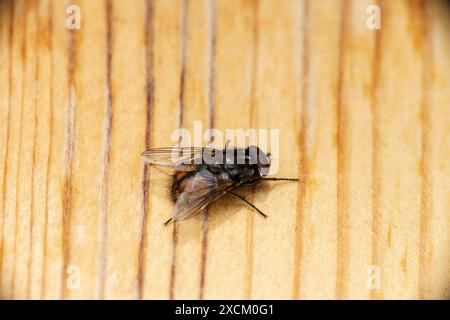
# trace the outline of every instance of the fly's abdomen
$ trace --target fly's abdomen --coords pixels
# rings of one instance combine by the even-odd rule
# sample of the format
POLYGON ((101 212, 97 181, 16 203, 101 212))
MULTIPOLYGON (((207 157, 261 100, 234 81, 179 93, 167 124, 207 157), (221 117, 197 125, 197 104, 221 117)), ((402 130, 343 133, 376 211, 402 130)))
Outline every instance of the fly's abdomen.
POLYGON ((172 197, 174 201, 176 201, 181 193, 182 193, 186 185, 189 181, 189 176, 193 174, 186 172, 177 172, 173 177, 173 182, 171 190, 172 197))

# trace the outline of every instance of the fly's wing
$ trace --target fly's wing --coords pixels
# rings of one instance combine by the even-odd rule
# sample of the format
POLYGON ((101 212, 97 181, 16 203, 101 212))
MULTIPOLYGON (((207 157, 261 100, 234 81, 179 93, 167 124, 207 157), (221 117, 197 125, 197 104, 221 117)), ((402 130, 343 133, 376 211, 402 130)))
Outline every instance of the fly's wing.
POLYGON ((203 151, 207 148, 197 147, 190 147, 186 148, 155 148, 147 150, 142 153, 142 158, 147 164, 154 165, 171 168, 177 171, 192 171, 196 170, 196 164, 203 154, 203 151))
POLYGON ((209 170, 202 170, 197 173, 188 183, 177 199, 172 215, 172 220, 183 220, 199 212, 206 207, 206 206, 237 186, 237 184, 231 181, 218 180, 209 170))

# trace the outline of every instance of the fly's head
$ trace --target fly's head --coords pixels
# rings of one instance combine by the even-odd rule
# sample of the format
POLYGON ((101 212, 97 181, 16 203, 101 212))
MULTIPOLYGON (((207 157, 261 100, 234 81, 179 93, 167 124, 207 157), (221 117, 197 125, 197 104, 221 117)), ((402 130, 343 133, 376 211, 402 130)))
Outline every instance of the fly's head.
POLYGON ((248 157, 249 163, 255 166, 256 166, 260 176, 263 177, 269 174, 271 164, 270 153, 264 153, 259 147, 255 146, 249 146, 246 150, 246 156, 248 157))

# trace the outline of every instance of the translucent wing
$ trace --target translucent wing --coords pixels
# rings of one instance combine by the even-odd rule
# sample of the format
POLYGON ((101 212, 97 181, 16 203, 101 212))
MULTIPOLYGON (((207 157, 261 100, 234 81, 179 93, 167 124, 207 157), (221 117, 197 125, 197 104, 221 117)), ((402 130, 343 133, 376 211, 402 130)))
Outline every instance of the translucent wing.
POLYGON ((237 187, 237 184, 231 181, 220 180, 209 171, 207 170, 202 170, 189 180, 183 191, 177 199, 172 215, 172 220, 183 220, 199 212, 209 204, 223 195, 228 191, 237 187))
POLYGON ((142 158, 147 164, 171 168, 177 171, 194 171, 196 167, 195 163, 198 163, 202 156, 203 152, 206 148, 199 147, 177 148, 172 148, 155 148, 147 150, 142 153, 142 158))

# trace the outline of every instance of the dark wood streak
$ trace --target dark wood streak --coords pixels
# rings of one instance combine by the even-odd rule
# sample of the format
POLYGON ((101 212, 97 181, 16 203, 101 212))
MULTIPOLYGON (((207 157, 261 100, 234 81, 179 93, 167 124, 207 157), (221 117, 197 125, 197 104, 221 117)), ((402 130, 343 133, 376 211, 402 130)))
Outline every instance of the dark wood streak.
MULTIPOLYGON (((153 116, 154 94, 153 60, 153 38, 154 34, 153 17, 154 13, 152 0, 147 0, 146 5, 145 30, 145 44, 146 66, 146 120, 145 143, 145 148, 149 150, 151 143, 151 134, 152 126, 151 124, 153 116)), ((150 171, 147 165, 143 164, 142 201, 142 217, 141 236, 139 245, 138 262, 137 285, 137 294, 139 299, 143 299, 144 292, 145 268, 145 263, 146 257, 145 250, 147 247, 147 229, 148 215, 150 211, 149 204, 149 187, 150 171)))
POLYGON ((424 299, 428 298, 427 284, 431 283, 430 278, 431 271, 428 267, 427 258, 430 254, 431 246, 429 242, 430 236, 429 231, 430 227, 429 222, 432 219, 433 209, 432 195, 433 189, 431 170, 431 156, 432 152, 431 143, 428 133, 432 125, 430 102, 432 89, 431 85, 433 57, 433 52, 431 36, 432 29, 430 25, 432 21, 427 1, 421 0, 419 11, 422 13, 422 42, 423 46, 422 59, 422 89, 421 114, 421 157, 420 161, 421 183, 421 197, 419 227, 419 261, 418 284, 418 299, 424 299))
MULTIPOLYGON (((216 7, 216 0, 210 0, 210 13, 209 11, 210 19, 210 38, 211 36, 209 47, 209 90, 208 94, 209 114, 209 121, 208 128, 214 128, 214 114, 215 104, 214 100, 215 84, 215 59, 216 51, 215 53, 216 47, 216 14, 217 16, 216 7)), ((211 137, 211 143, 213 138, 211 137)))
POLYGON ((208 227, 208 210, 206 207, 201 213, 201 252, 200 275, 200 284, 199 299, 202 300, 204 299, 204 291, 205 281, 206 265, 207 253, 208 241, 207 237, 208 227))
MULTIPOLYGON (((303 25, 302 40, 303 52, 302 57, 301 70, 303 77, 302 81, 301 112, 300 111, 301 119, 301 124, 299 136, 299 146, 300 154, 298 166, 299 175, 302 175, 306 173, 308 168, 308 159, 306 143, 306 135, 308 123, 309 121, 306 110, 306 105, 308 101, 308 86, 307 79, 309 71, 309 60, 308 56, 309 52, 308 34, 309 8, 309 0, 305 0, 303 3, 303 14, 301 18, 303 25)), ((305 181, 298 182, 297 194, 295 230, 294 268, 293 295, 293 299, 298 299, 300 296, 301 271, 300 266, 303 256, 303 246, 304 202, 306 191, 307 178, 305 181)))
MULTIPOLYGON (((12 51, 14 32, 13 24, 14 20, 14 14, 15 8, 14 1, 10 1, 9 5, 9 9, 8 44, 8 87, 7 89, 8 93, 8 105, 7 112, 6 131, 5 154, 5 159, 4 161, 5 165, 3 170, 2 193, 2 213, 3 217, 2 222, 2 226, 0 226, 0 229, 2 233, 0 237, 0 273, 2 273, 4 252, 4 237, 5 233, 6 205, 6 198, 7 194, 6 189, 6 178, 8 165, 7 161, 9 153, 9 146, 11 113, 12 93, 12 65, 13 61, 12 56, 12 51)), ((1 291, 1 285, 0 287, 0 297, 3 297, 3 293, 1 291)), ((5 8, 8 5, 4 4, 5 8)))
POLYGON ((341 299, 346 298, 348 289, 348 271, 349 257, 348 253, 349 239, 349 234, 346 230, 348 220, 347 209, 349 206, 348 180, 346 178, 346 168, 345 164, 346 160, 345 145, 347 142, 346 135, 348 126, 346 116, 343 93, 344 59, 344 53, 346 46, 346 40, 349 35, 347 31, 348 27, 346 22, 349 16, 348 7, 350 7, 349 0, 343 0, 341 13, 340 34, 338 56, 338 65, 337 100, 336 104, 337 146, 337 183, 336 187, 337 191, 337 208, 336 225, 337 229, 336 250, 336 298, 341 299))
POLYGON ((113 41, 113 27, 112 16, 113 6, 111 0, 107 0, 105 3, 106 19, 106 76, 106 98, 105 107, 104 132, 103 157, 102 197, 101 200, 100 227, 100 249, 98 279, 98 295, 100 299, 104 299, 107 256, 107 252, 108 248, 107 244, 108 238, 108 214, 109 172, 111 149, 112 120, 113 116, 113 99, 111 79, 112 75, 112 63, 113 41))
POLYGON ((53 4, 51 0, 48 3, 48 33, 49 31, 48 39, 49 43, 48 43, 50 63, 50 74, 49 97, 50 110, 49 123, 49 134, 48 132, 49 141, 47 161, 46 168, 46 183, 45 188, 46 192, 44 225, 43 260, 41 291, 40 295, 41 299, 45 299, 45 285, 47 281, 46 262, 47 252, 48 224, 49 216, 49 209, 48 204, 50 195, 49 192, 49 181, 51 166, 53 148, 52 145, 54 142, 54 124, 53 117, 54 113, 53 98, 53 4))
MULTIPOLYGON (((210 38, 211 36, 209 47, 209 88, 208 92, 209 110, 209 124, 208 126, 210 129, 214 127, 214 113, 215 105, 214 101, 215 97, 215 77, 216 33, 216 0, 209 1, 210 7, 209 17, 210 21, 210 38)), ((206 207, 201 213, 201 250, 200 273, 200 282, 199 299, 204 300, 204 292, 206 269, 208 238, 208 210, 206 207)), ((210 142, 213 142, 213 137, 210 137, 210 142)))
MULTIPOLYGON (((381 177, 380 172, 380 156, 379 152, 381 144, 380 137, 380 130, 379 126, 380 120, 380 113, 378 109, 378 99, 377 92, 379 89, 379 84, 381 75, 379 65, 382 57, 381 42, 382 30, 375 30, 375 43, 372 74, 372 100, 371 104, 372 112, 372 176, 372 236, 371 244, 372 250, 371 257, 372 265, 377 265, 380 263, 379 250, 379 237, 381 230, 381 216, 380 205, 381 201, 380 188, 381 177)), ((370 295, 370 299, 376 299, 381 297, 378 294, 377 290, 371 290, 370 295)), ((383 5, 382 0, 378 0, 377 5, 383 10, 383 5)))
MULTIPOLYGON (((23 67, 22 72, 22 88, 20 106, 19 144, 18 147, 18 158, 16 174, 16 193, 15 216, 14 248, 13 251, 14 257, 17 252, 17 246, 18 238, 17 240, 18 220, 18 211, 19 199, 18 199, 20 180, 19 181, 20 172, 20 168, 21 156, 23 128, 24 108, 23 106, 25 98, 25 77, 27 62, 26 56, 27 46, 26 35, 27 37, 27 28, 28 30, 26 15, 28 10, 27 9, 29 3, 24 3, 24 9, 22 14, 23 24, 23 29, 24 31, 21 51, 23 67)), ((13 297, 15 289, 15 276, 16 268, 14 267, 12 271, 12 281, 10 293, 13 297)))
MULTIPOLYGON (((27 270, 28 268, 28 274, 27 293, 28 299, 30 299, 31 289, 31 280, 32 270, 33 260, 32 262, 34 243, 33 239, 34 223, 34 215, 35 209, 34 192, 36 181, 36 159, 37 147, 36 149, 37 141, 37 134, 38 112, 37 100, 38 98, 38 79, 40 70, 39 59, 39 46, 36 39, 35 56, 36 62, 35 66, 34 83, 34 112, 33 145, 31 187, 31 202, 29 240, 29 256, 27 270)), ((35 36, 37 39, 37 35, 41 33, 39 20, 40 21, 38 6, 38 2, 34 2, 35 20, 37 32, 35 36)))
POLYGON ((174 298, 175 292, 174 294, 175 289, 176 271, 176 251, 178 240, 178 225, 176 221, 173 221, 173 228, 172 237, 173 241, 172 250, 172 258, 170 271, 169 288, 169 299, 173 300, 174 298))
MULTIPOLYGON (((256 128, 257 122, 255 113, 256 109, 256 99, 257 81, 258 67, 259 45, 259 30, 258 26, 259 12, 259 0, 254 0, 253 7, 253 15, 252 46, 253 46, 252 59, 251 94, 249 118, 251 128, 256 128)), ((246 275, 247 279, 246 283, 245 294, 247 299, 251 298, 253 279, 254 231, 254 215, 253 212, 247 215, 247 244, 246 248, 247 252, 247 268, 246 275)), ((254 187, 251 187, 249 191, 249 201, 254 200, 254 187)))
MULTIPOLYGON (((67 30, 68 73, 67 83, 68 93, 68 104, 66 122, 66 135, 65 150, 66 148, 65 160, 63 197, 63 210, 62 229, 63 239, 62 243, 63 251, 63 266, 61 275, 62 279, 61 288, 61 298, 65 297, 67 293, 66 282, 66 272, 70 256, 70 241, 71 227, 72 205, 72 194, 73 190, 72 182, 73 160, 75 134, 76 118, 75 112, 76 108, 76 92, 74 75, 75 71, 76 51, 76 41, 73 30, 67 30)), ((68 5, 72 4, 70 0, 69 0, 68 5)))
POLYGON ((182 0, 182 8, 181 17, 182 21, 181 28, 181 68, 180 83, 179 104, 180 102, 179 109, 179 125, 180 127, 184 124, 183 117, 185 101, 185 91, 186 71, 187 49, 188 23, 188 8, 189 2, 186 0, 182 0))
MULTIPOLYGON (((181 17, 181 36, 180 34, 181 42, 181 63, 180 82, 179 105, 179 128, 183 127, 183 117, 185 102, 185 86, 186 70, 187 48, 187 37, 188 29, 187 31, 188 19, 188 0, 182 0, 181 17)), ((169 298, 174 300, 174 295, 176 276, 176 252, 178 240, 178 234, 177 221, 173 221, 173 232, 172 236, 173 240, 172 251, 172 260, 170 273, 169 288, 169 298)), ((181 141, 182 137, 180 137, 179 144, 181 141)))

